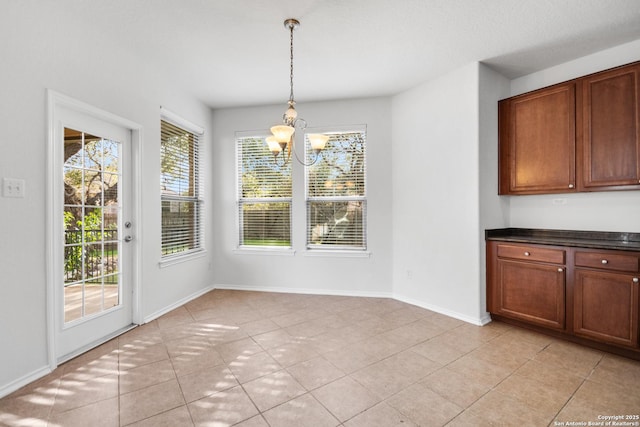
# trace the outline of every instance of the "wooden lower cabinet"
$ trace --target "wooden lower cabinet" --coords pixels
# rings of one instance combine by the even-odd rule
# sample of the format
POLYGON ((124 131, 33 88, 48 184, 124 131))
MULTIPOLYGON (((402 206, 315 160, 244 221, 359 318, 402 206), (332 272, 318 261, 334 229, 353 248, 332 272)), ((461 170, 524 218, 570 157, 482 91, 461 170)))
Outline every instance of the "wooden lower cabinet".
POLYGON ((638 347, 638 312, 639 308, 637 275, 599 271, 575 268, 574 297, 574 324, 573 328, 576 335, 633 348, 638 347))
POLYGON ((565 275, 564 268, 554 265, 498 259, 497 267, 498 267, 496 282, 497 287, 495 312, 499 314, 541 325, 557 329, 565 329, 565 275))
POLYGON ((555 245, 516 243, 509 241, 487 240, 487 310, 498 319, 548 333, 552 335, 617 353, 640 360, 640 252, 631 251, 559 246, 555 245))

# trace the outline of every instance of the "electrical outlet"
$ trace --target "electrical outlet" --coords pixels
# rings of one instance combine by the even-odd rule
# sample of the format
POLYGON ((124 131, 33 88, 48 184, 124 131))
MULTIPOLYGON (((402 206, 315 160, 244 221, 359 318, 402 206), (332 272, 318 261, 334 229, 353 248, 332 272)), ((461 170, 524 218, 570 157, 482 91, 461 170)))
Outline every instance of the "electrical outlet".
POLYGON ((3 196, 9 198, 25 198, 25 180, 21 179, 9 178, 3 178, 3 196))

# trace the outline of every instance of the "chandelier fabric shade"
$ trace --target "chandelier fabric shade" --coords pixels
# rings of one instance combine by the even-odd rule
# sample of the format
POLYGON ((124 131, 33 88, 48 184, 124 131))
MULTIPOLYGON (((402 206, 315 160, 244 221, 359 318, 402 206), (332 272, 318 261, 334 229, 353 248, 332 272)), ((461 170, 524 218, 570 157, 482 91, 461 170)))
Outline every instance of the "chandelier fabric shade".
POLYGON ((298 118, 298 114, 295 108, 295 103, 293 87, 293 66, 294 62, 293 47, 293 36, 294 30, 300 26, 300 22, 296 19, 291 18, 284 21, 284 26, 290 31, 290 95, 287 108, 282 118, 282 124, 273 126, 270 128, 272 135, 266 138, 265 141, 276 162, 284 165, 289 161, 291 152, 293 151, 298 162, 304 165, 313 165, 319 158, 320 152, 324 149, 329 138, 329 135, 315 134, 308 134, 307 136, 313 152, 312 162, 308 164, 301 160, 298 156, 295 149, 295 139, 296 129, 304 130, 307 126, 306 120, 298 118), (288 151, 288 155, 284 154, 288 151))

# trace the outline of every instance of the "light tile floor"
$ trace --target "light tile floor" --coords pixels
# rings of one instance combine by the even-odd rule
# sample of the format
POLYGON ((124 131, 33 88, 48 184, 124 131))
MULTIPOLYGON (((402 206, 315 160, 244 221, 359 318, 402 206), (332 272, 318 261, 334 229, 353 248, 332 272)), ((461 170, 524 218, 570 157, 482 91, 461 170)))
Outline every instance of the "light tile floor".
POLYGON ((131 331, 59 367, 53 373, 0 400, 0 424, 10 426, 178 426, 304 427, 481 426, 556 426, 576 422, 593 423, 608 415, 637 416, 640 412, 640 363, 496 322, 480 328, 418 307, 389 299, 301 295, 215 290, 156 320, 131 331))

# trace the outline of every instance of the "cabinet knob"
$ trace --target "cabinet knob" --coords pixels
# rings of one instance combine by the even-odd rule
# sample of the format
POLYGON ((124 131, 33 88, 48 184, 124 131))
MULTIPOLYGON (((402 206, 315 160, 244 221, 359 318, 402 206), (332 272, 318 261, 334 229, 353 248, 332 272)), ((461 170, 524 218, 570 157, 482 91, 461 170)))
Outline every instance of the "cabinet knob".
POLYGON ((601 263, 606 265, 607 263, 608 265, 608 260, 604 259, 601 261, 601 263))
POLYGON ((524 253, 525 256, 530 256, 530 252, 526 251, 524 253))
POLYGON ((565 270, 562 268, 558 268, 558 272, 562 272, 565 270))
POLYGON ((574 188, 574 184, 570 184, 569 183, 568 188, 574 188))
POLYGON ((636 277, 632 279, 633 283, 639 283, 640 279, 639 281, 639 278, 636 277))

